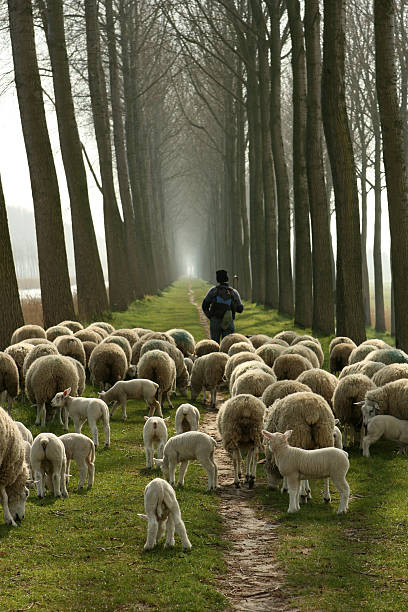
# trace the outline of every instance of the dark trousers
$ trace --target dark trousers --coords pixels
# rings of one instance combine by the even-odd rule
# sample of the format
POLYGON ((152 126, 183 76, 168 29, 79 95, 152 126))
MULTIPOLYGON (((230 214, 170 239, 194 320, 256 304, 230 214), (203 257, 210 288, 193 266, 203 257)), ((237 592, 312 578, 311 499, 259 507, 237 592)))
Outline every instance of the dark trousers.
POLYGON ((211 339, 219 343, 221 339, 230 334, 234 332, 234 321, 232 321, 230 325, 226 330, 222 329, 221 324, 221 319, 213 317, 210 320, 210 331, 211 339))

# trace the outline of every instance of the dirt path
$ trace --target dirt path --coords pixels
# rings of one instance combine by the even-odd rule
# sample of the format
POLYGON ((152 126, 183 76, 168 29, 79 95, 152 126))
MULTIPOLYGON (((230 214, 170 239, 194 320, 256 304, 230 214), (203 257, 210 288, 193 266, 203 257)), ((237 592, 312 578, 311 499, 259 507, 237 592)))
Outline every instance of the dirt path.
MULTIPOLYGON (((225 538, 231 546, 225 557, 227 572, 220 581, 219 590, 230 600, 234 610, 256 612, 288 610, 288 599, 283 589, 284 583, 284 576, 274 559, 273 552, 277 545, 278 539, 277 529, 278 525, 267 521, 260 516, 261 507, 251 502, 256 492, 245 487, 238 489, 234 488, 232 463, 220 444, 215 453, 215 459, 218 466, 219 493, 220 499, 220 513, 224 524, 225 538)), ((216 415, 210 412, 205 414, 203 421, 203 430, 219 441, 219 435, 215 423, 216 415)), ((208 322, 195 300, 191 287, 189 293, 190 302, 196 306, 199 312, 201 321, 209 336, 208 322)), ((217 406, 225 399, 221 394, 217 394, 217 406)))

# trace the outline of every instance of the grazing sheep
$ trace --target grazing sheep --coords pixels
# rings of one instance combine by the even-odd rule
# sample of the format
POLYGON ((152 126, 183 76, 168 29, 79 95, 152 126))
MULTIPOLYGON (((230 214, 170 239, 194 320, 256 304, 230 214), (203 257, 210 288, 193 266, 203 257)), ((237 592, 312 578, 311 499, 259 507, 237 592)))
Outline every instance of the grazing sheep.
POLYGON ((154 445, 157 445, 157 458, 162 459, 163 457, 163 450, 168 438, 167 426, 166 425, 170 417, 163 418, 159 417, 151 417, 145 416, 145 423, 143 431, 143 436, 146 459, 146 468, 151 469, 153 468, 154 445))
POLYGON ((260 370, 265 373, 271 375, 275 380, 276 378, 273 369, 268 366, 264 363, 256 361, 249 361, 241 364, 236 367, 233 372, 230 379, 229 390, 231 395, 235 383, 239 377, 248 372, 251 371, 251 372, 260 370))
POLYGON ((171 329, 166 332, 175 342, 178 349, 182 352, 183 356, 187 357, 194 354, 195 348, 195 341, 193 335, 185 329, 171 329))
POLYGON ((131 348, 139 339, 139 337, 137 333, 134 329, 130 329, 124 328, 123 329, 115 330, 111 332, 111 336, 117 336, 126 338, 130 344, 131 348))
POLYGON ((250 338, 249 339, 254 348, 255 349, 259 349, 258 348, 266 343, 270 342, 273 339, 269 336, 264 334, 255 334, 257 335, 250 336, 250 338))
POLYGON ((236 354, 243 352, 248 352, 255 353, 255 348, 249 344, 245 342, 240 342, 233 344, 228 351, 228 356, 230 357, 236 354))
POLYGON ((92 487, 94 483, 95 468, 94 464, 95 458, 95 446, 92 440, 88 437, 80 433, 70 433, 59 436, 65 448, 66 460, 66 482, 68 485, 70 474, 70 463, 73 458, 79 469, 80 477, 78 485, 78 489, 82 489, 88 476, 88 488, 92 487))
POLYGON ((13 404, 13 402, 17 396, 19 391, 19 374, 17 366, 13 358, 5 352, 0 352, 0 398, 4 391, 7 396, 7 409, 10 414, 13 404))
POLYGON ((388 383, 396 380, 408 378, 408 364, 400 363, 394 363, 389 365, 381 367, 372 377, 373 382, 377 387, 381 387, 388 383))
POLYGON ((210 403, 210 409, 214 410, 216 407, 216 396, 217 388, 223 380, 226 365, 228 361, 228 356, 223 352, 213 352, 198 358, 194 363, 190 380, 191 400, 194 401, 203 389, 203 402, 205 405, 206 399, 206 391, 209 391, 211 396, 210 403))
POLYGON ((86 331, 91 330, 89 331, 94 331, 100 336, 101 340, 101 341, 108 337, 109 335, 109 333, 104 329, 98 326, 96 326, 93 324, 86 328, 86 331))
POLYGON ((170 485, 174 486, 177 463, 181 463, 178 481, 178 486, 184 486, 184 479, 188 466, 190 460, 197 460, 207 472, 208 476, 208 490, 213 490, 217 489, 218 472, 216 463, 214 461, 214 450, 217 444, 215 440, 205 433, 196 431, 190 431, 176 435, 169 439, 164 448, 163 455, 163 459, 154 459, 154 463, 160 466, 167 480, 169 478, 170 485))
POLYGON ((196 343, 195 347, 195 351, 194 353, 197 358, 206 354, 213 352, 219 352, 219 343, 213 340, 208 339, 204 339, 196 343))
POLYGON ((37 496, 41 498, 45 497, 45 485, 47 484, 53 491, 55 497, 68 497, 68 493, 66 487, 66 457, 64 444, 57 436, 52 433, 40 433, 35 438, 31 447, 30 460, 37 490, 37 496))
POLYGON ((404 351, 394 348, 387 349, 377 349, 371 352, 366 356, 365 361, 374 361, 384 363, 385 365, 389 365, 392 363, 408 363, 408 355, 404 351))
POLYGON ((298 336, 292 341, 291 346, 295 346, 297 344, 301 342, 311 342, 321 347, 320 341, 316 338, 310 335, 306 334, 304 335, 298 336))
POLYGON ((110 335, 102 340, 101 344, 106 343, 111 343, 116 344, 121 347, 125 354, 126 355, 128 367, 129 367, 131 363, 132 349, 130 344, 128 340, 124 336, 120 336, 110 335))
POLYGON ((389 414, 399 419, 408 420, 408 379, 400 379, 389 383, 381 387, 376 388, 372 382, 372 388, 368 388, 363 402, 360 397, 357 401, 362 406, 374 406, 379 414, 389 414))
POLYGON ((12 357, 16 364, 18 369, 19 375, 20 387, 24 386, 25 377, 23 374, 23 367, 26 356, 32 351, 34 347, 30 344, 25 342, 20 342, 22 343, 14 344, 6 348, 4 352, 12 357))
POLYGON ((57 347, 53 344, 50 345, 46 344, 42 344, 35 347, 31 347, 31 350, 27 354, 24 360, 22 371, 22 378, 25 380, 28 370, 32 363, 37 359, 44 356, 53 355, 58 355, 59 353, 57 347))
MULTIPOLYGON (((57 355, 48 355, 37 359, 30 367, 27 372, 25 392, 30 402, 37 405, 37 415, 35 424, 45 428, 46 414, 46 404, 50 402, 56 393, 70 387, 73 395, 77 395, 79 382, 77 370, 75 366, 68 357, 57 355)), ((59 415, 60 423, 63 424, 60 413, 59 415)))
POLYGON ((200 417, 200 413, 198 409, 194 406, 190 404, 186 403, 179 406, 176 412, 175 418, 175 422, 176 434, 183 433, 187 431, 197 431, 199 423, 200 417))
POLYGON ((52 342, 58 337, 60 336, 69 335, 73 335, 73 331, 69 328, 65 326, 60 325, 56 325, 56 326, 49 327, 46 331, 46 338, 52 342))
POLYGON ((256 350, 256 354, 270 367, 272 368, 277 357, 283 353, 286 347, 276 344, 268 343, 261 346, 256 350))
POLYGON ((329 345, 329 353, 331 353, 333 349, 336 345, 341 344, 347 343, 353 345, 353 347, 357 347, 355 343, 351 338, 342 336, 339 336, 332 339, 329 345))
POLYGON ((247 342, 252 348, 252 345, 247 337, 238 333, 233 333, 224 337, 221 341, 219 351, 223 352, 228 354, 229 349, 234 343, 243 342, 247 342))
POLYGON ((276 375, 267 373, 259 369, 255 368, 255 369, 248 371, 244 373, 236 379, 233 386, 231 395, 234 396, 242 394, 249 394, 260 398, 267 387, 276 382, 276 375))
POLYGON ((84 348, 81 340, 73 335, 59 336, 53 341, 59 353, 62 355, 71 357, 75 359, 85 367, 86 365, 86 356, 84 348))
POLYGON ((300 492, 301 480, 319 478, 332 479, 340 495, 340 502, 337 513, 341 514, 347 512, 350 489, 346 479, 346 475, 349 468, 348 454, 344 451, 337 448, 322 448, 314 450, 306 450, 290 446, 288 440, 292 433, 291 429, 283 433, 271 433, 264 430, 263 433, 267 440, 269 447, 274 456, 275 462, 282 476, 286 478, 289 494, 289 501, 288 514, 300 510, 300 492))
MULTIPOLYGON (((373 379, 374 375, 380 370, 386 367, 384 363, 380 362, 369 361, 363 360, 365 361, 361 362, 361 367, 359 371, 360 373, 365 375, 372 379, 373 379)), ((400 365, 405 365, 403 364, 397 364, 400 365)), ((379 386, 381 385, 376 385, 379 386)))
POLYGON ((313 367, 308 359, 298 354, 281 354, 274 362, 273 370, 278 380, 295 380, 303 372, 312 368, 313 367))
POLYGON ((273 339, 278 339, 282 340, 286 342, 287 342, 289 346, 298 336, 298 335, 295 331, 291 330, 285 330, 275 335, 273 339))
POLYGON ((182 520, 179 505, 177 501, 175 493, 171 486, 164 480, 160 478, 156 478, 146 486, 144 494, 144 505, 146 514, 138 514, 138 516, 148 521, 148 530, 146 542, 144 546, 144 550, 150 550, 154 548, 166 531, 166 538, 165 547, 173 547, 175 543, 174 540, 174 530, 179 535, 182 542, 182 546, 184 550, 191 550, 192 546, 188 538, 184 523, 182 520))
POLYGON ((16 421, 15 420, 15 424, 19 430, 22 436, 23 440, 28 441, 31 445, 33 441, 33 436, 31 432, 22 422, 16 421))
POLYGON ((363 422, 365 429, 365 434, 362 445, 363 451, 363 456, 370 457, 369 449, 370 445, 374 443, 383 437, 387 440, 398 442, 405 451, 408 444, 408 421, 404 420, 398 419, 390 415, 376 415, 377 409, 371 405, 362 405, 362 412, 363 422))
POLYGON ((304 372, 298 377, 297 381, 310 387, 311 391, 322 396, 327 401, 330 406, 332 406, 332 398, 338 383, 338 379, 332 374, 319 368, 315 368, 304 372))
POLYGON ((67 327, 72 331, 74 332, 74 333, 83 329, 83 325, 80 322, 76 321, 66 320, 61 322, 60 321, 59 325, 67 327))
POLYGON ((96 346, 92 352, 88 365, 92 384, 99 387, 102 391, 113 385, 118 381, 124 379, 127 369, 127 362, 126 355, 121 347, 115 344, 109 343, 101 343, 96 346))
POLYGON ((270 344, 279 345, 286 348, 287 347, 289 346, 289 343, 284 340, 283 339, 274 337, 267 343, 270 344))
POLYGON ((264 391, 261 398, 263 402, 267 408, 273 405, 275 400, 284 398, 288 395, 304 391, 312 391, 306 384, 302 383, 298 380, 282 380, 274 383, 268 386, 264 391))
POLYGON ((140 353, 140 357, 150 350, 160 350, 166 352, 173 360, 176 366, 176 376, 181 377, 184 372, 184 357, 182 352, 175 345, 168 341, 159 340, 155 339, 152 339, 145 342, 141 349, 140 353))
POLYGON ((169 407, 173 408, 169 395, 171 391, 175 391, 176 387, 176 367, 174 361, 166 352, 158 350, 152 350, 144 354, 140 359, 138 363, 137 370, 138 377, 151 380, 159 384, 158 397, 158 401, 162 409, 163 406, 163 394, 167 399, 169 407))
POLYGON ((41 338, 35 337, 36 338, 31 338, 24 340, 24 343, 27 343, 32 345, 33 346, 37 346, 43 344, 47 344, 49 345, 54 344, 51 341, 45 338, 41 338))
POLYGON ((41 326, 35 325, 24 325, 15 330, 11 336, 10 345, 16 344, 23 341, 28 339, 39 338, 46 338, 46 332, 41 326))
POLYGON ((251 395, 242 394, 229 399, 221 407, 217 416, 217 427, 222 439, 223 446, 233 461, 234 473, 234 483, 236 488, 240 488, 241 470, 241 450, 247 451, 246 468, 246 478, 249 488, 253 488, 255 482, 258 453, 263 447, 262 430, 265 407, 261 400, 251 395))
POLYGON ((186 366, 184 365, 183 364, 183 369, 181 373, 176 379, 176 387, 180 394, 184 396, 187 396, 187 390, 189 386, 190 381, 190 377, 186 366))
POLYGON ((313 351, 318 359, 320 369, 323 365, 324 361, 324 353, 320 344, 310 340, 303 340, 298 343, 299 344, 313 351))
POLYGON ((169 342, 175 346, 176 346, 176 342, 174 338, 168 334, 164 332, 149 332, 142 337, 142 338, 144 342, 146 342, 153 339, 157 339, 169 342))
POLYGON ((362 342, 360 346, 367 345, 365 344, 373 345, 378 349, 388 349, 392 348, 391 346, 384 341, 380 339, 376 338, 371 338, 362 342))
POLYGON ((140 352, 142 348, 146 341, 143 336, 139 341, 135 343, 132 347, 131 364, 136 365, 137 365, 140 357, 140 352))
POLYGON ((349 343, 341 343, 336 345, 335 345, 330 354, 330 365, 329 363, 330 372, 334 374, 341 371, 345 366, 349 364, 349 359, 350 355, 354 349, 353 345, 349 343))
POLYGON ((156 396, 159 388, 159 384, 147 379, 135 379, 127 381, 119 381, 107 391, 98 393, 98 398, 102 400, 108 404, 114 402, 110 415, 112 417, 115 410, 120 405, 122 409, 122 419, 126 421, 127 417, 126 411, 127 403, 128 399, 144 399, 150 409, 149 416, 153 416, 156 409, 158 416, 162 416, 160 403, 157 401, 156 396))
POLYGON ((153 333, 153 330, 139 327, 133 328, 138 334, 139 336, 139 338, 141 338, 147 334, 152 333, 153 333))
POLYGON ((71 388, 67 388, 62 392, 57 393, 53 398, 51 402, 52 406, 64 409, 65 418, 64 429, 68 432, 68 425, 69 417, 71 417, 74 423, 75 432, 79 434, 85 421, 87 420, 92 433, 93 442, 96 448, 98 447, 98 433, 97 422, 102 419, 105 436, 105 447, 110 447, 110 436, 109 413, 107 404, 101 398, 70 397, 71 388))
POLYGON ((340 422, 344 427, 344 442, 346 447, 354 444, 356 437, 356 430, 361 429, 362 421, 361 410, 355 404, 364 400, 367 392, 376 388, 374 383, 366 376, 361 374, 352 374, 343 378, 339 381, 333 396, 333 412, 340 422))
POLYGON ((373 351, 377 349, 374 345, 366 344, 362 344, 355 348, 354 348, 349 357, 349 365, 353 365, 362 361, 373 351))
POLYGON ((98 327, 102 329, 108 333, 108 334, 112 334, 115 330, 114 326, 111 324, 103 321, 93 322, 92 325, 94 327, 98 327))
POLYGON ((228 358, 228 361, 225 370, 225 377, 228 383, 230 381, 232 373, 237 366, 245 362, 250 361, 256 361, 260 363, 264 363, 263 362, 262 358, 255 353, 248 351, 244 351, 246 352, 241 352, 228 358))
POLYGON ((285 355, 300 355, 308 360, 313 368, 320 368, 319 360, 317 356, 314 351, 303 345, 298 343, 293 346, 287 348, 282 354, 285 355))
POLYGON ((74 332, 74 336, 83 342, 86 341, 90 341, 94 342, 98 345, 100 343, 102 339, 100 334, 96 331, 91 329, 83 329, 76 332, 74 332))
POLYGON ((5 524, 16 527, 17 525, 16 521, 24 519, 25 509, 25 505, 28 494, 28 490, 26 484, 28 477, 28 471, 25 459, 25 450, 23 440, 18 427, 6 411, 0 407, 0 501, 3 508, 5 524))

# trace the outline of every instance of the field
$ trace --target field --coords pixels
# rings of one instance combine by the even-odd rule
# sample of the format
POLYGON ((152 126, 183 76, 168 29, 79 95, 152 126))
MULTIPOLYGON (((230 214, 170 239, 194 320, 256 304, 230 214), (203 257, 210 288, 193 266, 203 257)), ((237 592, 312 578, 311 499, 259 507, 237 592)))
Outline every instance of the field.
MULTIPOLYGON (((19 529, 11 529, 0 523, 0 610, 177 610, 192 611, 229 609, 228 601, 218 590, 218 580, 225 572, 224 555, 228 555, 229 544, 222 538, 223 528, 218 510, 218 495, 206 493, 206 473, 194 464, 189 467, 185 490, 178 490, 177 494, 193 549, 191 553, 184 553, 177 538, 174 551, 165 550, 161 545, 151 553, 143 553, 147 525, 136 514, 143 511, 143 489, 153 476, 144 469, 142 432, 146 410, 142 403, 132 401, 128 407, 128 420, 123 424, 117 412, 111 424, 111 449, 97 451, 95 487, 77 494, 78 470, 71 464, 70 497, 65 500, 47 498, 38 501, 32 491, 26 507, 26 517, 19 529)), ((302 610, 402 610, 408 608, 408 545, 406 536, 408 509, 407 480, 407 456, 397 455, 391 443, 379 443, 372 448, 372 459, 364 459, 356 448, 350 453, 351 467, 348 478, 352 493, 349 514, 339 518, 335 513, 338 503, 338 495, 332 492, 332 505, 324 505, 321 499, 322 482, 314 482, 312 500, 294 516, 286 515, 287 497, 267 490, 261 465, 254 501, 262 514, 279 526, 279 546, 270 553, 279 560, 284 574, 289 606, 302 610)), ((195 307, 188 302, 187 290, 190 283, 199 304, 208 287, 201 281, 180 280, 160 295, 136 302, 124 313, 113 313, 112 323, 117 327, 147 327, 160 330, 181 326, 191 331, 197 340, 205 337, 195 307)), ((237 318, 237 331, 248 334, 261 332, 271 334, 293 326, 293 321, 267 309, 247 303, 244 313, 237 318)), ((28 425, 35 435, 39 430, 34 424, 34 411, 25 400, 14 407, 13 416, 28 425)), ((326 354, 330 338, 320 338, 326 354)), ((50 430, 60 435, 63 430, 51 423, 50 430)), ((173 402, 175 408, 184 400, 178 396, 173 402)), ((88 385, 86 395, 95 395, 94 389, 88 385)), ((170 424, 169 435, 175 431, 170 424)), ((164 411, 174 417, 174 411, 164 411)))

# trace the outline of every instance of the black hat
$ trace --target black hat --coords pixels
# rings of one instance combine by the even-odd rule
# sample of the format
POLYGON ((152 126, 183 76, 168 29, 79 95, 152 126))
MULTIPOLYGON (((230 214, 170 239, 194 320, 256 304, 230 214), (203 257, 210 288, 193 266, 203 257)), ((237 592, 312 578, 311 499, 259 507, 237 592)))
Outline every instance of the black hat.
POLYGON ((221 269, 216 271, 216 279, 218 283, 224 283, 228 282, 228 274, 226 270, 221 269))

